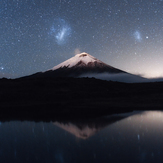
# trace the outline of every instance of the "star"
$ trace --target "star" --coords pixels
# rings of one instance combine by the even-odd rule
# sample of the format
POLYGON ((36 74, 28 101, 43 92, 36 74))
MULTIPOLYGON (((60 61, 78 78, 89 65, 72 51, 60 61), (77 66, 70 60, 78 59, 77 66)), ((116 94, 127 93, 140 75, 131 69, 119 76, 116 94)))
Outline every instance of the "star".
POLYGON ((4 70, 4 67, 2 65, 0 68, 2 70, 4 70))

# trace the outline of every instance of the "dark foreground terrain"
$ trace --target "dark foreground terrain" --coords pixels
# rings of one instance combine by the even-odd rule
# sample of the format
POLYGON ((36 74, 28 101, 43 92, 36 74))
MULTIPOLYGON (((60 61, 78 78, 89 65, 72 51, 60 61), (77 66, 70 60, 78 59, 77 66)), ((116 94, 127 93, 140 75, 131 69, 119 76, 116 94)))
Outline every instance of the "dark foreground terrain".
POLYGON ((119 113, 136 110, 159 110, 163 108, 163 82, 130 84, 124 83, 103 81, 92 78, 59 78, 25 79, 16 79, 12 80, 6 79, 0 79, 0 119, 7 118, 12 119, 33 119, 37 120, 44 119, 51 119, 59 117, 69 118, 72 117, 89 117, 110 114, 115 113, 119 113))

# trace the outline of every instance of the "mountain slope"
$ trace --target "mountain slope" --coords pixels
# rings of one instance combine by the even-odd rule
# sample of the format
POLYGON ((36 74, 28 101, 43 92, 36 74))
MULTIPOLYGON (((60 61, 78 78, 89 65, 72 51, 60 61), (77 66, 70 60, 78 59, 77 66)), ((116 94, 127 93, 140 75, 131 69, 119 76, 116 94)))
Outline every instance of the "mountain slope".
POLYGON ((84 52, 85 53, 78 54, 62 63, 56 66, 49 70, 50 71, 57 71, 61 73, 62 71, 62 74, 65 70, 67 72, 65 73, 69 76, 77 77, 83 74, 94 73, 102 73, 106 72, 111 73, 125 73, 125 72, 118 69, 112 67, 106 64, 92 56, 84 52))
POLYGON ((34 78, 32 77, 39 78, 49 78, 64 77, 76 77, 74 78, 81 77, 93 77, 98 79, 107 80, 117 81, 124 82, 130 82, 128 83, 135 82, 143 82, 144 79, 142 77, 135 75, 133 75, 119 69, 113 67, 107 64, 88 54, 84 52, 83 53, 75 55, 75 56, 69 59, 50 69, 44 72, 39 72, 35 74, 29 76, 26 78, 34 78))
POLYGON ((84 52, 85 53, 78 54, 71 58, 50 69, 44 72, 39 72, 28 77, 55 77, 76 77, 87 76, 91 74, 98 74, 107 73, 112 74, 127 73, 123 71, 110 66, 106 64, 92 56, 84 52))

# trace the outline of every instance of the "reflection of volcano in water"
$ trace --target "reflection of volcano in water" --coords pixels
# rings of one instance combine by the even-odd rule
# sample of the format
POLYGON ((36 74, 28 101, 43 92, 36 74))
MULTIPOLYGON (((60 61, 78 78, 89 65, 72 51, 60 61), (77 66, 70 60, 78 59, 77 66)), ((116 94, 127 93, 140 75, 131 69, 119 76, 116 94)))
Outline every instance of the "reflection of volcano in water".
POLYGON ((116 122, 126 117, 124 116, 111 116, 109 117, 105 117, 96 119, 86 120, 75 121, 67 122, 54 122, 53 124, 65 130, 79 138, 84 139, 86 139, 97 133, 99 131, 111 124, 116 122))

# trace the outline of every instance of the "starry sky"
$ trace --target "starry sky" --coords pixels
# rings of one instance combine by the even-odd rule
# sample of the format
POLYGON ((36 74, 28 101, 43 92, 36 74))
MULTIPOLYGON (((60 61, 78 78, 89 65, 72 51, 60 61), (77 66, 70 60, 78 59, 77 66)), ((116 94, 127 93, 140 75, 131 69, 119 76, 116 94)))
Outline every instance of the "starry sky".
POLYGON ((163 0, 91 0, 87 1, 81 0, 0 0, 0 77, 6 77, 13 78, 32 74, 41 71, 45 71, 68 59, 78 53, 82 52, 86 52, 104 62, 110 65, 128 72, 136 74, 140 74, 145 77, 163 77, 163 0))

